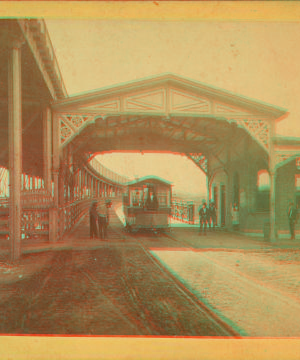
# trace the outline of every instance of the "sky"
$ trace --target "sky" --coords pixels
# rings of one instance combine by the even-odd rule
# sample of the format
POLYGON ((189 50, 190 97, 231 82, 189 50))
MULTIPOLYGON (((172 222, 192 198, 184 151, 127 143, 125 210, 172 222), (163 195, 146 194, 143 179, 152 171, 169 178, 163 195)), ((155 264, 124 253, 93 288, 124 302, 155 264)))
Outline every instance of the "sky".
POLYGON ((127 176, 133 179, 145 176, 152 175, 158 176, 171 182, 173 186, 173 192, 182 193, 181 192, 201 195, 206 194, 206 176, 193 162, 184 155, 170 154, 158 154, 148 153, 140 154, 130 153, 124 154, 118 153, 114 153, 110 155, 98 155, 97 159, 104 165, 114 170, 120 174, 127 176))
MULTIPOLYGON (((298 124, 300 86, 300 23, 266 22, 153 21, 125 20, 54 20, 46 20, 51 39, 69 96, 80 93, 116 84, 163 73, 170 72, 239 94, 287 109, 290 113, 287 119, 278 124, 277 133, 281 135, 300 136, 300 128, 298 124)), ((188 167, 198 172, 192 172, 190 190, 203 189, 206 184, 205 176, 192 162, 181 156, 140 154, 118 155, 111 154, 99 157, 103 164, 120 173, 131 176, 142 176, 151 169, 155 174, 174 182, 178 188, 182 187, 178 169, 188 167)))

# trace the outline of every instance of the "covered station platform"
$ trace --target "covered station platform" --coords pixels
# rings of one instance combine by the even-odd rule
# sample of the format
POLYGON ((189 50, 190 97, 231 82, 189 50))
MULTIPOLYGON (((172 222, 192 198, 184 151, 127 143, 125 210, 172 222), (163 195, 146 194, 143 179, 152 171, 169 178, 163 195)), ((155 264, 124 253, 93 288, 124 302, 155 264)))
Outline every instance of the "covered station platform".
POLYGON ((288 116, 287 110, 170 73, 103 88, 77 96, 67 94, 44 19, 1 19, 0 26, 1 55, 0 90, 0 177, 1 183, 0 238, 0 334, 140 336, 276 337, 285 336, 294 337, 300 334, 299 276, 300 271, 299 242, 288 240, 287 205, 292 200, 299 208, 300 194, 300 139, 277 136, 275 124, 288 116), (111 151, 170 152, 187 156, 207 176, 207 198, 214 200, 217 208, 217 230, 200 237, 197 228, 185 223, 160 234, 146 233, 129 234, 125 230, 118 211, 127 179, 105 167, 96 160, 95 155, 111 151), (101 202, 112 199, 107 240, 90 239, 88 211, 93 201, 101 202), (238 205, 240 214, 239 231, 233 232, 231 210, 234 203, 238 205))
POLYGON ((239 95, 173 74, 165 74, 116 85, 76 96, 69 96, 66 91, 45 22, 41 19, 12 19, 0 21, 1 42, 3 49, 0 59, 2 69, 1 76, 1 133, 0 166, 8 171, 9 177, 1 171, 1 186, 9 185, 8 193, 3 192, 2 203, 10 209, 1 221, 2 233, 8 233, 12 260, 17 260, 22 252, 22 234, 27 231, 44 238, 45 243, 59 242, 86 213, 93 199, 99 199, 111 196, 120 196, 127 179, 103 167, 95 158, 96 154, 112 151, 142 151, 169 152, 184 154, 194 162, 206 175, 208 197, 216 202, 218 226, 232 230, 231 208, 234 203, 238 204, 240 211, 240 232, 249 235, 267 235, 272 242, 288 236, 287 205, 292 200, 298 205, 300 195, 300 143, 299 139, 277 136, 275 124, 288 116, 287 110, 239 95))

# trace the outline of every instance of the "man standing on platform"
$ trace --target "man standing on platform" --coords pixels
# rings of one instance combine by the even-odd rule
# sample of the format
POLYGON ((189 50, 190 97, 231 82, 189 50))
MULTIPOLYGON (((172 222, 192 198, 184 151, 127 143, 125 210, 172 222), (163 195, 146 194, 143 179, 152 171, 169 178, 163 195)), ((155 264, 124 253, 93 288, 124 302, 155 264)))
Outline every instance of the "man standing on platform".
POLYGON ((291 240, 294 240, 295 238, 295 225, 297 217, 297 210, 295 207, 293 202, 291 201, 289 206, 288 213, 289 229, 290 227, 291 240))
POLYGON ((238 230, 239 228, 239 208, 237 204, 238 203, 234 203, 233 207, 232 208, 232 225, 234 230, 238 230))
POLYGON ((206 229, 208 218, 208 210, 206 206, 206 202, 204 200, 201 208, 200 206, 198 210, 200 219, 200 224, 199 235, 203 234, 202 233, 202 231, 205 236, 206 234, 206 229))
POLYGON ((107 237, 107 229, 109 222, 109 209, 111 206, 111 200, 105 200, 107 201, 102 200, 98 207, 98 218, 99 234, 99 238, 102 239, 106 239, 107 237))
POLYGON ((97 207, 97 202, 93 202, 89 212, 90 218, 90 239, 97 238, 97 222, 98 218, 97 207))
POLYGON ((215 202, 211 200, 210 202, 209 209, 209 218, 208 222, 211 230, 212 226, 214 230, 215 229, 216 223, 216 208, 214 203, 215 202), (213 226, 212 224, 213 222, 213 226))

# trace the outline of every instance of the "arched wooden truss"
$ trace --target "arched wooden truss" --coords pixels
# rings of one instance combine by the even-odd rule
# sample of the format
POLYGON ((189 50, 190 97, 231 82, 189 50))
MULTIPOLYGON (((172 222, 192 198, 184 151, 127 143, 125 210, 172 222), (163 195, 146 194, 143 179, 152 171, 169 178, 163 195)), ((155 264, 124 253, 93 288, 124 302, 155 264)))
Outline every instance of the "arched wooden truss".
MULTIPOLYGON (((129 135, 135 133, 147 142, 146 137, 153 135, 149 142, 162 136, 165 147, 160 150, 175 151, 173 144, 177 144, 177 152, 184 153, 190 158, 207 174, 209 157, 218 153, 225 141, 232 141, 233 128, 242 129, 268 154, 270 150, 270 129, 276 119, 287 112, 282 109, 255 101, 172 74, 166 74, 159 76, 109 88, 57 102, 54 106, 55 113, 58 118, 59 130, 59 145, 61 149, 84 133, 88 140, 89 128, 93 129, 90 133, 96 143, 98 138, 100 143, 114 142, 118 149, 117 142, 129 135), (147 131, 148 135, 144 136, 147 131)), ((139 150, 143 145, 137 141, 132 146, 139 150)), ((154 146, 149 144, 149 150, 154 146)), ((144 144, 145 150, 148 144, 144 144)))

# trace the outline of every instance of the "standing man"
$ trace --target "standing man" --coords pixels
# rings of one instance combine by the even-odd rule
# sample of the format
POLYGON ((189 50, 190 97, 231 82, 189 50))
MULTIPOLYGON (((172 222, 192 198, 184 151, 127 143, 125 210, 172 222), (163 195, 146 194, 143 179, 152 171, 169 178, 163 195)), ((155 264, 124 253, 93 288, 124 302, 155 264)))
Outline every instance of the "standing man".
POLYGON ((232 208, 232 222, 233 228, 234 230, 238 230, 239 226, 239 209, 237 204, 235 202, 232 208))
POLYGON ((291 240, 294 240, 295 238, 295 225, 297 217, 297 210, 295 207, 293 202, 291 201, 289 205, 288 213, 289 229, 290 227, 291 240))
POLYGON ((93 202, 89 212, 90 220, 90 239, 97 238, 97 222, 98 218, 97 207, 97 202, 93 202))
POLYGON ((215 229, 216 223, 216 207, 214 201, 211 200, 210 202, 209 209, 209 225, 211 230, 212 226, 212 222, 213 224, 213 229, 215 229))
POLYGON ((150 189, 146 202, 146 208, 149 210, 157 210, 158 206, 158 203, 156 195, 154 191, 155 190, 150 189))
POLYGON ((110 208, 112 204, 111 200, 105 200, 107 201, 102 201, 99 207, 98 206, 99 211, 98 216, 99 234, 99 238, 102 239, 106 239, 107 237, 107 229, 109 222, 109 208, 110 208))
POLYGON ((208 210, 206 206, 206 202, 204 201, 203 200, 202 207, 198 209, 200 220, 200 228, 199 235, 203 234, 202 233, 202 231, 205 236, 206 234, 206 229, 208 218, 208 210))

